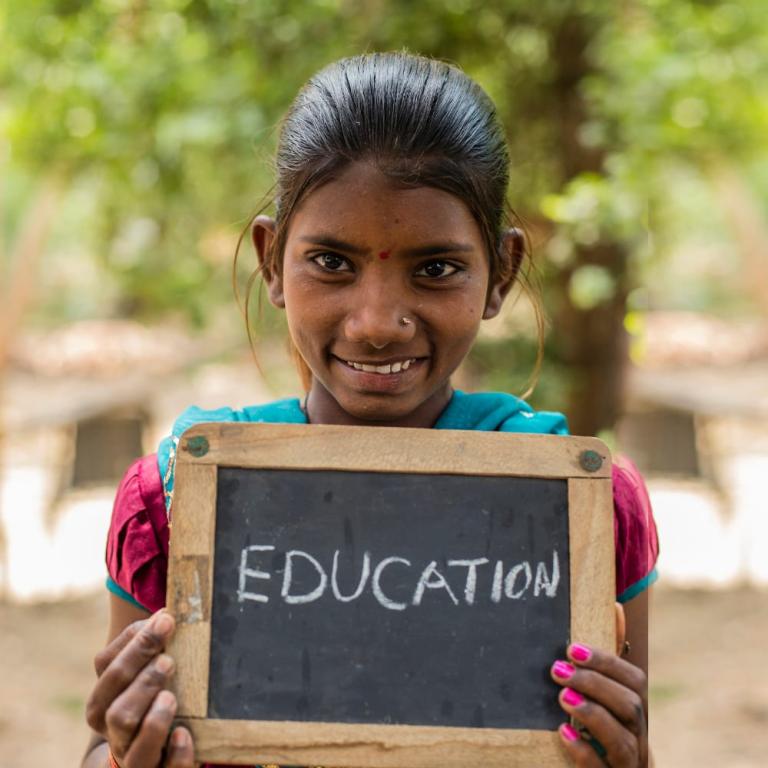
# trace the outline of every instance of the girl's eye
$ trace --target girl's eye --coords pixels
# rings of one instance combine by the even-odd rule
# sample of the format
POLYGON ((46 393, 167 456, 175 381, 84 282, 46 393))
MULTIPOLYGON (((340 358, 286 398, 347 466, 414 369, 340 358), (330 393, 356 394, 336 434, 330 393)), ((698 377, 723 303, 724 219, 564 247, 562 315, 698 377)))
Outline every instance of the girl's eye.
POLYGON ((348 260, 342 256, 332 253, 321 253, 312 257, 311 260, 327 271, 336 272, 346 272, 351 270, 348 260))
POLYGON ((448 277, 459 271, 459 268, 445 261, 440 260, 436 260, 428 263, 421 267, 415 274, 418 276, 424 276, 432 278, 448 277))

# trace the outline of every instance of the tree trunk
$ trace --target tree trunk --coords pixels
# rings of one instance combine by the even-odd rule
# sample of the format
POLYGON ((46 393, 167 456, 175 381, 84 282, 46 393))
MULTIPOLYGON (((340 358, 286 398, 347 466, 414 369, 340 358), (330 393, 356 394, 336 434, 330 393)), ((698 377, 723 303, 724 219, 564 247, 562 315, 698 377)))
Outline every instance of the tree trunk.
MULTIPOLYGON (((627 355, 627 343, 624 321, 628 289, 626 247, 619 243, 603 240, 589 246, 577 246, 573 262, 559 274, 555 282, 553 342, 556 353, 567 370, 570 381, 566 411, 573 434, 591 435, 613 426, 622 408, 624 368, 627 355), (607 269, 615 283, 614 296, 586 311, 574 305, 569 295, 569 283, 574 272, 584 265, 595 265, 607 269)), ((593 18, 570 14, 552 34, 552 48, 555 73, 553 109, 559 132, 559 157, 563 186, 582 173, 604 174, 604 154, 602 150, 583 146, 580 140, 581 131, 588 118, 588 109, 581 90, 586 78, 595 72, 588 58, 588 46, 598 30, 593 18)))

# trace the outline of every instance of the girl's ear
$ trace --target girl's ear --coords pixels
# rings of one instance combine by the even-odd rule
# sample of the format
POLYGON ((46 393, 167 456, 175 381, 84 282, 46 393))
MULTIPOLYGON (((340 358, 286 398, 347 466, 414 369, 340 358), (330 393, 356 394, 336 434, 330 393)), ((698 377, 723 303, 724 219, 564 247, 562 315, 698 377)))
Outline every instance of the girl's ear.
POLYGON ((483 319, 489 319, 497 316, 507 295, 515 283, 525 252, 525 240, 523 232, 519 229, 514 227, 507 230, 502 236, 499 255, 501 266, 489 287, 486 305, 483 315, 483 319))
POLYGON ((283 291, 282 276, 275 266, 272 250, 275 241, 276 225, 274 219, 265 215, 260 215, 255 217, 251 225, 251 239, 257 255, 260 270, 267 287, 267 291, 270 302, 275 306, 281 308, 285 307, 283 291))

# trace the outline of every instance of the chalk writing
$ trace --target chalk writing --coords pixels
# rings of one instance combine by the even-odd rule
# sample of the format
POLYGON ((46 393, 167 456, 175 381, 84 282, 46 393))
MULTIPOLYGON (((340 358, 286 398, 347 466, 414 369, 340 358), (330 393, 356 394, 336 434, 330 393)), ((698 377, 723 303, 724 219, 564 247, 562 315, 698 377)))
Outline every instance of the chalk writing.
MULTIPOLYGON (((259 553, 276 552, 276 545, 260 544, 243 547, 237 572, 237 597, 239 602, 268 603, 271 597, 292 605, 301 605, 319 600, 328 594, 337 602, 349 603, 361 598, 370 582, 370 591, 377 602, 385 609, 397 611, 420 606, 429 592, 441 593, 456 607, 461 601, 449 575, 456 582, 457 569, 466 569, 462 587, 464 604, 473 605, 487 594, 479 591, 479 574, 488 572, 489 561, 486 557, 442 560, 446 566, 441 568, 435 559, 422 567, 401 556, 384 556, 371 571, 373 557, 371 551, 365 551, 356 588, 349 594, 342 594, 339 584, 341 550, 335 549, 329 569, 314 555, 295 548, 286 552, 279 593, 270 595, 268 584, 263 591, 254 591, 256 586, 248 582, 253 579, 268 582, 272 580, 272 572, 252 565, 259 553), (384 591, 382 581, 387 570, 395 567, 409 570, 405 577, 412 579, 413 587, 405 590, 402 571, 398 574, 399 600, 384 591), (311 588, 307 589, 307 567, 303 573, 303 591, 297 587, 296 566, 303 561, 309 568, 311 588)), ((487 597, 492 604, 501 604, 503 596, 511 601, 542 597, 555 598, 561 578, 558 550, 552 549, 551 562, 539 561, 533 564, 527 560, 510 564, 496 559, 491 576, 482 580, 490 581, 487 597)))
POLYGON ((273 551, 275 546, 269 545, 253 545, 242 549, 239 569, 238 588, 238 600, 241 602, 245 600, 252 600, 258 602, 268 602, 268 597, 262 594, 247 592, 245 588, 246 582, 246 578, 271 579, 271 574, 257 569, 248 568, 248 557, 251 552, 266 551, 273 551))
POLYGON ((374 572, 373 585, 373 594, 381 605, 392 610, 403 610, 407 607, 407 603, 398 602, 391 600, 383 593, 380 582, 384 569, 392 563, 401 563, 409 567, 412 565, 407 559, 399 557, 386 557, 377 566, 374 572))

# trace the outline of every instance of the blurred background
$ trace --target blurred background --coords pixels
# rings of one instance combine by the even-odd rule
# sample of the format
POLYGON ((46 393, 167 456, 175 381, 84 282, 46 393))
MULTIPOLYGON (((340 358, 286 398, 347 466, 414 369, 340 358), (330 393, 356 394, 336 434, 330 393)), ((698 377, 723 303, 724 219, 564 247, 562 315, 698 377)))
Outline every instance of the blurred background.
MULTIPOLYGON (((232 288, 232 261, 238 238, 255 211, 269 210, 271 163, 279 121, 302 83, 322 65, 347 54, 403 48, 457 63, 482 84, 498 105, 512 149, 511 203, 528 231, 549 317, 542 374, 529 400, 535 407, 567 411, 574 433, 595 434, 635 459, 648 478, 662 549, 651 617, 651 736, 659 767, 744 768, 768 764, 768 501, 768 274, 768 18, 764 0, 421 0, 152 0, 4 0, 0 16, 0 767, 23 768, 49 762, 77 765, 87 738, 82 709, 94 677, 91 660, 106 634, 104 543, 116 483, 133 457, 152 451, 184 406, 248 405, 300 391, 287 353, 283 320, 265 305, 253 327, 260 370, 254 364, 232 288)), ((463 388, 525 392, 536 358, 535 321, 523 295, 487 326, 457 380, 463 388)), ((250 247, 243 247, 237 278, 243 284, 255 263, 250 247)))

